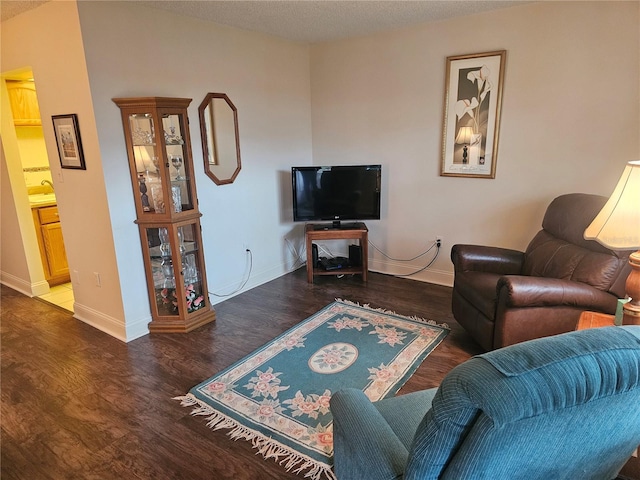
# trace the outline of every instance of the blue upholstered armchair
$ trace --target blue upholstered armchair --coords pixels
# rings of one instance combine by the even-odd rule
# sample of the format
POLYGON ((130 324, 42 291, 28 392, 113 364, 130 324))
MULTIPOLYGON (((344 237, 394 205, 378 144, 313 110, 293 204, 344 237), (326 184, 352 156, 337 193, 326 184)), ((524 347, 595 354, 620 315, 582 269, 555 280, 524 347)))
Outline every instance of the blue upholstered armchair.
POLYGON ((640 442, 640 326, 591 329, 528 341, 477 356, 453 369, 445 378, 439 388, 407 394, 371 403, 361 390, 349 389, 336 392, 330 402, 334 420, 334 470, 339 480, 444 479, 539 479, 604 480, 614 478, 640 442))

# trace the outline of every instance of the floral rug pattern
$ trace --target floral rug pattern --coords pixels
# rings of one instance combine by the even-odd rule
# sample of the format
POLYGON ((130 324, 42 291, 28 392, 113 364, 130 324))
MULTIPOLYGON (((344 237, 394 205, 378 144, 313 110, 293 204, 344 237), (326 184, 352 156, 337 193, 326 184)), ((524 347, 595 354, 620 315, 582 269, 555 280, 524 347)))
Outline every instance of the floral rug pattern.
POLYGON ((314 479, 335 478, 331 469, 333 452, 332 421, 329 404, 332 393, 342 388, 361 388, 373 402, 394 395, 408 379, 424 359, 447 335, 449 327, 420 319, 401 316, 381 309, 374 309, 343 300, 336 301, 230 367, 192 388, 187 395, 175 398, 185 406, 195 407, 191 414, 207 416, 208 424, 213 429, 228 429, 232 439, 242 438, 251 441, 265 458, 274 458, 287 469, 314 479))

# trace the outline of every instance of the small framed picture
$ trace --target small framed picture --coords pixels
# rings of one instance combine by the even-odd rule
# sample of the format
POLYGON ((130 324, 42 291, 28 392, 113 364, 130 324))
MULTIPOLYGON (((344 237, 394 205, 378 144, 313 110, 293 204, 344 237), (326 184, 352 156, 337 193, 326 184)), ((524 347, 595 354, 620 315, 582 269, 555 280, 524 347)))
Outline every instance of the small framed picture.
POLYGON ((499 129, 506 50, 491 52, 447 57, 445 86, 444 115, 441 176, 473 177, 480 178, 495 178, 499 129))
POLYGON ((80 133, 76 114, 69 114, 65 115, 58 115, 52 116, 53 126, 62 168, 86 170, 85 162, 82 147, 80 133))

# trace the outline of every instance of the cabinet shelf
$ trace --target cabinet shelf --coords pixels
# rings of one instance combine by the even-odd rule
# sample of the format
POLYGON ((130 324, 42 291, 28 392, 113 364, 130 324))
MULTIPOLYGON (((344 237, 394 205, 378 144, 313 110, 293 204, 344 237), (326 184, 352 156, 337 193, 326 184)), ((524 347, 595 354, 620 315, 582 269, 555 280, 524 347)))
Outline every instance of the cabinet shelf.
MULTIPOLYGON (((156 259, 159 258, 170 257, 172 253, 163 254, 159 245, 158 246, 150 247, 149 252, 150 258, 156 259)), ((184 242, 183 247, 184 245, 184 254, 194 253, 198 251, 198 248, 196 242, 184 242)))
POLYGON ((326 276, 333 275, 333 276, 340 275, 363 274, 363 270, 362 267, 350 267, 342 268, 334 270, 327 270, 320 268, 314 267, 313 270, 313 276, 319 275, 317 276, 328 275, 326 276))

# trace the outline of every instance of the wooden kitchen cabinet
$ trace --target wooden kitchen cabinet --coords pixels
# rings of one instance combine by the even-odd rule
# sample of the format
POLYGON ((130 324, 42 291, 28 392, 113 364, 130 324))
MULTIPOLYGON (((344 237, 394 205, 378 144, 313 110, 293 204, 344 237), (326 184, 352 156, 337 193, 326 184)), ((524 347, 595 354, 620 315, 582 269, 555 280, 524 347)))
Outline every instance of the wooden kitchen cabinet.
POLYGON ((61 281, 69 281, 69 270, 60 223, 58 222, 41 226, 42 231, 44 247, 49 268, 52 278, 61 277, 61 281))
POLYGON ((50 286, 66 283, 70 281, 70 275, 59 216, 57 206, 47 206, 45 207, 35 208, 32 210, 36 231, 45 277, 50 286))
POLYGON ((41 126, 41 117, 38 104, 35 85, 34 81, 7 81, 6 83, 15 126, 41 126))

